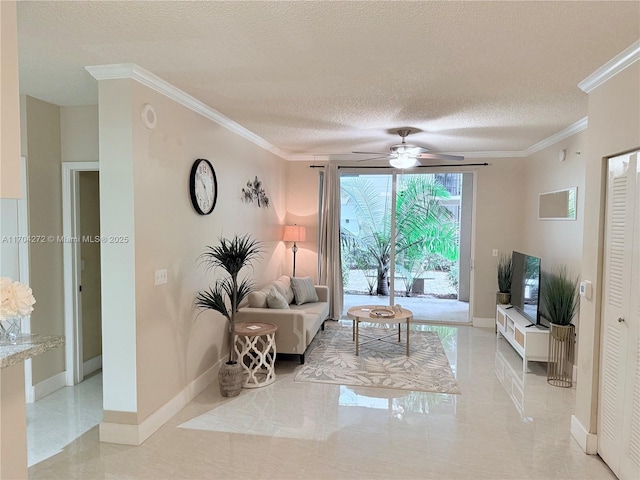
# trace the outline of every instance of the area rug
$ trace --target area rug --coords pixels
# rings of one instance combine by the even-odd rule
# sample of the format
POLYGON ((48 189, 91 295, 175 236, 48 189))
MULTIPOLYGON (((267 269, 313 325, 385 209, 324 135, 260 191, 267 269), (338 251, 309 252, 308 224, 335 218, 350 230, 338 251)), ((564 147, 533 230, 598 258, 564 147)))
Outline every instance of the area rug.
MULTIPOLYGON (((355 356, 355 345, 352 339, 352 329, 348 327, 328 324, 326 329, 317 335, 305 364, 298 368, 294 381, 299 382, 311 382, 431 392, 450 394, 461 394, 460 390, 454 376, 437 332, 431 331, 410 332, 410 356, 406 356, 404 345, 406 334, 402 332, 403 343, 394 345, 384 342, 377 341, 360 347, 359 356, 355 356)), ((376 335, 383 333, 382 329, 361 327, 361 334, 376 335)))

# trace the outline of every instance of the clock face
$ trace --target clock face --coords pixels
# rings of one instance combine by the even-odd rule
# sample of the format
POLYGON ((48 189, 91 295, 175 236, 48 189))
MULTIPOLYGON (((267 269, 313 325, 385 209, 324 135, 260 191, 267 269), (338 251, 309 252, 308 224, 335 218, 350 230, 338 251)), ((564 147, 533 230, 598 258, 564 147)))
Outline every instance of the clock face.
POLYGON ((194 162, 191 172, 190 179, 190 194, 193 206, 198 214, 207 215, 211 213, 215 206, 217 198, 217 179, 213 168, 210 162, 205 159, 199 159, 194 162))

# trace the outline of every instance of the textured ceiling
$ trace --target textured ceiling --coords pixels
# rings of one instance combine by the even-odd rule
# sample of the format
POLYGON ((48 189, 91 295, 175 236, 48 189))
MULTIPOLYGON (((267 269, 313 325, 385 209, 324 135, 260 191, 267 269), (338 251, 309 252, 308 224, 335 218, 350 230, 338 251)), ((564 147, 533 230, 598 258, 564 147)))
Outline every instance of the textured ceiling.
POLYGON ((402 126, 420 130, 408 140, 440 152, 522 151, 587 116, 587 96, 576 84, 640 38, 640 1, 447 2, 270 2, 44 2, 18 1, 18 31, 21 92, 61 106, 97 104, 97 83, 83 68, 88 65, 134 63, 168 81, 288 153, 313 155, 347 153, 354 150, 385 151, 400 138, 393 132, 402 126))

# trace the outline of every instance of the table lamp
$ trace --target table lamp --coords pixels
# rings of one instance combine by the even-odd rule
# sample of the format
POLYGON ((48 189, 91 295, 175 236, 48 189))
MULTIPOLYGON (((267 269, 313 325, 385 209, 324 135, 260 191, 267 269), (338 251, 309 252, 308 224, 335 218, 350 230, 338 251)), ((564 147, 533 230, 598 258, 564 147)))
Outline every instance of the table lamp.
POLYGON ((298 226, 294 224, 285 226, 283 241, 293 241, 294 243, 292 248, 293 254, 293 275, 295 278, 296 270, 296 254, 298 250, 296 243, 298 241, 304 242, 306 238, 306 228, 302 226, 298 226))

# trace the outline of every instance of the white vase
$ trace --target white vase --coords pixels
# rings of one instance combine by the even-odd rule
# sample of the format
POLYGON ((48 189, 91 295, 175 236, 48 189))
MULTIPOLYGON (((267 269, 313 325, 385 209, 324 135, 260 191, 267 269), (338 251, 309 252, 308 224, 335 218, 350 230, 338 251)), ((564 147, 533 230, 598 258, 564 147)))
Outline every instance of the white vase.
POLYGON ((8 317, 4 319, 0 320, 0 344, 9 345, 13 344, 17 344, 20 336, 21 330, 21 317, 17 316, 12 317, 8 317))

